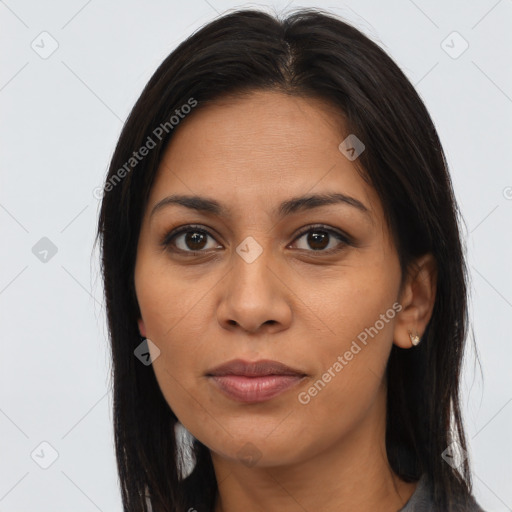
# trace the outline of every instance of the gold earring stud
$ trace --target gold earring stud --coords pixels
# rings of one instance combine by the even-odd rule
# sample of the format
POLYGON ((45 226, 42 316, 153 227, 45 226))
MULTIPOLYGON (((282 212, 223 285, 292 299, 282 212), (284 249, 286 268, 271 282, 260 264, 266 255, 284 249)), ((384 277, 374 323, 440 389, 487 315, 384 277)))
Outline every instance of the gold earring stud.
POLYGON ((412 334, 411 330, 410 332, 409 330, 409 334, 411 342, 413 346, 417 346, 419 344, 420 340, 420 338, 418 334, 412 334))

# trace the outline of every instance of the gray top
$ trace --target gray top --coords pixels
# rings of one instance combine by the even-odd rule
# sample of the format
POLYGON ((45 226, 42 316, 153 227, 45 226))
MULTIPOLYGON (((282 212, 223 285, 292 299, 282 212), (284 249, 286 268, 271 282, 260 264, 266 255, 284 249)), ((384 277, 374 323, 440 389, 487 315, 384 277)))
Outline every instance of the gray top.
MULTIPOLYGON (((431 512, 433 505, 433 494, 426 472, 420 479, 414 493, 413 494, 405 505, 398 512, 431 512)), ((473 505, 466 509, 464 512, 484 512, 482 508, 474 501, 473 505)))

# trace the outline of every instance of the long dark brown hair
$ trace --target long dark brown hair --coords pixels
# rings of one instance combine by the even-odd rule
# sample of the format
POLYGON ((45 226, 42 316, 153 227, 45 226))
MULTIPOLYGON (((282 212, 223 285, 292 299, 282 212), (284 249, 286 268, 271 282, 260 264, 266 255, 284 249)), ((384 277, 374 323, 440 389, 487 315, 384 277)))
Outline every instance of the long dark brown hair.
POLYGON ((388 386, 386 440, 389 465, 404 481, 413 482, 426 472, 433 486, 436 510, 441 512, 463 509, 472 492, 469 458, 455 468, 444 460, 442 454, 454 441, 467 450, 460 406, 459 385, 467 327, 467 277, 459 228, 459 217, 445 156, 431 117, 411 83, 388 55, 360 31, 330 13, 316 9, 300 9, 283 18, 255 10, 239 10, 215 19, 182 42, 161 64, 147 84, 128 117, 118 141, 105 182, 96 240, 101 239, 101 265, 112 354, 115 446, 124 511, 147 512, 146 491, 151 498, 152 511, 212 511, 218 490, 209 449, 195 439, 194 444, 195 467, 187 478, 181 478, 174 427, 178 420, 161 393, 152 367, 141 364, 133 352, 141 342, 137 322, 140 313, 134 288, 134 269, 141 222, 153 181, 167 144, 179 126, 176 110, 181 112, 180 120, 220 98, 260 90, 275 90, 286 94, 325 100, 333 107, 333 116, 342 116, 345 127, 367 145, 358 160, 362 175, 378 192, 397 247, 403 274, 415 257, 432 252, 439 270, 434 310, 420 345, 408 351, 393 345, 386 372, 388 386), (155 144, 143 158, 133 159, 133 153, 151 141, 155 144))

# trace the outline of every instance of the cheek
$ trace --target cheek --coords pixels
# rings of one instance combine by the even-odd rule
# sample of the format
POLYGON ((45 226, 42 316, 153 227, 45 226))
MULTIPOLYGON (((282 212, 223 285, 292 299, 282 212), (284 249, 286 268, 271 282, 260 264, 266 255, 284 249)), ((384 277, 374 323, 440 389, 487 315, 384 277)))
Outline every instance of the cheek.
POLYGON ((213 321, 212 317, 209 290, 210 292, 220 278, 204 276, 195 279, 190 271, 185 278, 177 266, 170 265, 163 258, 154 258, 142 254, 135 269, 135 282, 138 302, 146 329, 147 336, 161 351, 152 364, 157 380, 167 402, 179 418, 190 415, 205 421, 201 407, 195 408, 195 398, 201 400, 198 395, 197 384, 201 382, 202 372, 206 367, 203 362, 206 356, 212 349, 212 340, 205 334, 207 326, 213 321))
POLYGON ((383 380, 387 361, 392 347, 395 318, 401 307, 397 300, 400 274, 398 268, 391 263, 384 269, 380 266, 348 269, 342 278, 334 279, 329 286, 316 295, 310 295, 308 303, 322 320, 324 333, 306 357, 317 362, 318 373, 315 380, 307 387, 301 401, 311 408, 312 414, 318 417, 325 416, 328 405, 343 408, 353 420, 371 403, 383 380))
POLYGON ((166 346, 184 338, 179 331, 186 327, 188 339, 196 339, 195 334, 201 331, 208 320, 206 316, 205 309, 208 298, 207 293, 215 284, 218 279, 214 279, 213 274, 209 277, 204 275, 196 277, 190 272, 184 277, 183 270, 162 258, 154 258, 143 254, 136 267, 135 276, 135 283, 138 302, 149 338, 159 345, 166 346))
MULTIPOLYGON (((364 343, 365 335, 379 342, 373 344, 391 343, 393 326, 397 306, 393 307, 397 300, 400 282, 400 268, 393 258, 381 258, 373 263, 367 260, 360 263, 337 269, 328 279, 324 279, 321 287, 313 291, 308 280, 303 280, 303 290, 295 289, 298 295, 307 297, 307 304, 321 322, 322 330, 326 335, 322 344, 329 356, 349 349, 352 341, 358 338, 364 343), (368 335, 369 329, 374 336, 368 335)), ((323 360, 324 365, 329 361, 323 360)))
POLYGON ((205 311, 204 288, 179 277, 176 267, 172 268, 159 258, 153 258, 143 251, 138 257, 135 272, 135 285, 139 306, 146 330, 146 335, 159 349, 159 355, 154 359, 152 366, 161 389, 168 403, 174 409, 174 400, 184 394, 196 377, 193 370, 198 370, 196 365, 197 355, 203 352, 200 341, 205 338, 201 335, 206 320, 205 311))
MULTIPOLYGON (((153 362, 153 367, 158 379, 172 376, 179 381, 175 384, 181 383, 186 386, 198 377, 200 368, 199 362, 211 345, 205 335, 206 323, 212 321, 206 310, 206 298, 197 288, 193 291, 188 287, 182 290, 177 285, 177 281, 165 278, 146 286, 139 299, 139 303, 146 327, 147 335, 158 347, 161 355, 153 362)), ((172 382, 167 382, 166 386, 172 385, 172 382)))

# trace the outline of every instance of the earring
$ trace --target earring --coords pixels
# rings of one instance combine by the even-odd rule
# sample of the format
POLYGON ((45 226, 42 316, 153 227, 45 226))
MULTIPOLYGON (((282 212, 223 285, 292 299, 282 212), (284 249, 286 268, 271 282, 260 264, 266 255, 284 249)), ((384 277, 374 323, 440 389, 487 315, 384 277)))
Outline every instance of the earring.
POLYGON ((418 334, 414 334, 414 336, 410 330, 409 332, 408 330, 411 341, 411 342, 413 346, 417 346, 420 342, 420 338, 418 334))

